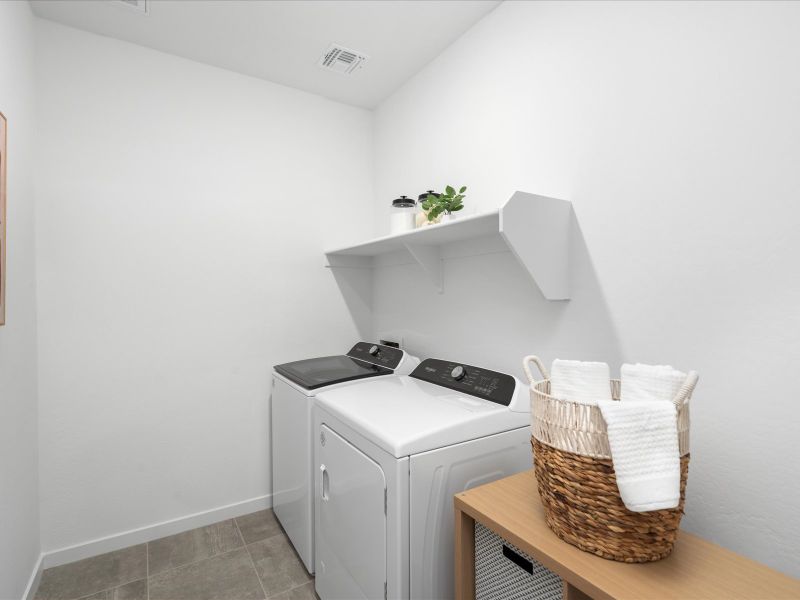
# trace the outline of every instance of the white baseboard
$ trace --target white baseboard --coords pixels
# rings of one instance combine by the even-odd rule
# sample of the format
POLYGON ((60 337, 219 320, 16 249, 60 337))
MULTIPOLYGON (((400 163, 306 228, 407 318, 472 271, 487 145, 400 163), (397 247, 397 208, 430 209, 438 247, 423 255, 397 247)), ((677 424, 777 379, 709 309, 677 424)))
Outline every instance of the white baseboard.
POLYGON ((43 569, 43 563, 44 555, 40 554, 36 564, 30 576, 28 584, 22 597, 22 600, 33 600, 40 582, 43 569))
POLYGON ((70 546, 45 552, 40 560, 39 569, 53 567, 150 541, 160 538, 268 508, 272 506, 271 494, 162 522, 70 546))

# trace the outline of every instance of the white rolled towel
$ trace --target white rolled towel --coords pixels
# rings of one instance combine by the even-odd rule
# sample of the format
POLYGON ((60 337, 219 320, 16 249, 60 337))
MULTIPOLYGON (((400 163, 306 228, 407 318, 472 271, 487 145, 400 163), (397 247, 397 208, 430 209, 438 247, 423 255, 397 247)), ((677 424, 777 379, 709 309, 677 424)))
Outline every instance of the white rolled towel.
POLYGON ((580 403, 594 405, 601 401, 611 400, 610 373, 608 365, 602 362, 594 362, 557 359, 553 361, 550 380, 551 384, 550 395, 557 398, 580 403))
POLYGON ((649 365, 639 363, 635 364, 623 364, 621 368, 621 379, 620 400, 624 402, 635 401, 649 401, 660 400, 672 402, 686 380, 687 374, 666 365, 649 365))
POLYGON ((676 407, 672 402, 655 402, 651 400, 604 401, 598 404, 606 423, 617 484, 622 500, 629 511, 640 512, 673 508, 677 507, 680 499, 680 460, 677 430, 676 407))

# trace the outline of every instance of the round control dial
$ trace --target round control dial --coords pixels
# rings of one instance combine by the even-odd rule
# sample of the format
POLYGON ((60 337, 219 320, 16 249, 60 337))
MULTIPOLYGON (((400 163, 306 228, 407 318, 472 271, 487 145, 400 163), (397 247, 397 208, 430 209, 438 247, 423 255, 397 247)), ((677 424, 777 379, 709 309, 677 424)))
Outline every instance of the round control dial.
POLYGON ((451 373, 451 377, 457 381, 461 380, 465 377, 467 373, 463 366, 459 365, 452 369, 451 373))
POLYGON ((380 349, 377 345, 373 345, 369 348, 368 353, 372 356, 376 356, 380 354, 380 349))

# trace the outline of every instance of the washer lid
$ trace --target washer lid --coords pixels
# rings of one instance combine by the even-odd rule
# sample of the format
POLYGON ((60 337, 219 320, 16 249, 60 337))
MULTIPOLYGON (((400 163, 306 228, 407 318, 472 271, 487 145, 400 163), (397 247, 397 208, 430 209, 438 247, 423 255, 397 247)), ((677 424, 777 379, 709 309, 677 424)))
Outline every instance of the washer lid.
MULTIPOLYGON (((531 422, 529 413, 512 411, 508 407, 471 395, 407 376, 383 378, 322 392, 316 397, 319 406, 341 420, 369 440, 398 458, 427 451, 526 426, 531 422)), ((517 392, 521 393, 523 386, 517 381, 517 392)))
POLYGON ((273 366, 275 371, 306 390, 313 390, 317 388, 379 375, 387 375, 399 368, 405 370, 413 367, 419 362, 416 358, 408 356, 403 350, 389 346, 361 341, 355 344, 347 354, 313 358, 273 366))
POLYGON ((375 376, 392 374, 392 370, 344 355, 337 355, 308 359, 274 366, 275 371, 306 389, 311 390, 328 385, 375 376))

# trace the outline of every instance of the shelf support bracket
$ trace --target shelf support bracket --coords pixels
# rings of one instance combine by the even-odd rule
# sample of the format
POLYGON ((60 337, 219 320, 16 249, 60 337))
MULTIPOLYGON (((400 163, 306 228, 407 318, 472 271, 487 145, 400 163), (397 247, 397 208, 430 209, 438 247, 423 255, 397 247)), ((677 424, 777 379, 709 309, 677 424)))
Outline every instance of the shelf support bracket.
POLYGON ((441 247, 437 245, 414 244, 406 242, 404 245, 414 259, 423 269, 439 293, 443 293, 443 267, 442 262, 441 247))
POLYGON ((563 200, 517 191, 500 210, 500 233, 513 254, 532 277, 546 299, 551 300, 568 300, 570 296, 570 258, 571 236, 573 225, 573 212, 571 203, 563 200))

